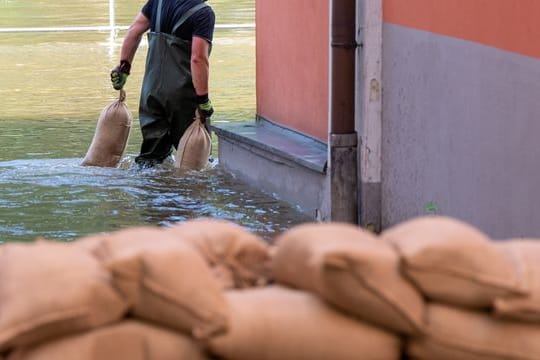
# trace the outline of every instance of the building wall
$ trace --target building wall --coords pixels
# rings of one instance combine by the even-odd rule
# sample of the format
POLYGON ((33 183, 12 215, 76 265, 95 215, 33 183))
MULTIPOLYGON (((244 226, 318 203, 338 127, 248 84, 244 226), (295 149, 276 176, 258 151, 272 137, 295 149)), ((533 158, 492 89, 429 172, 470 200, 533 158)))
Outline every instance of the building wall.
POLYGON ((540 1, 534 0, 384 0, 383 20, 382 210, 383 228, 411 217, 428 213, 444 214, 465 220, 482 229, 493 237, 540 236, 540 189, 540 147, 537 140, 540 133, 540 58, 540 1))
POLYGON ((326 143, 328 138, 328 57, 329 26, 328 13, 329 5, 328 0, 258 0, 256 4, 257 20, 257 114, 266 119, 318 139, 326 143))

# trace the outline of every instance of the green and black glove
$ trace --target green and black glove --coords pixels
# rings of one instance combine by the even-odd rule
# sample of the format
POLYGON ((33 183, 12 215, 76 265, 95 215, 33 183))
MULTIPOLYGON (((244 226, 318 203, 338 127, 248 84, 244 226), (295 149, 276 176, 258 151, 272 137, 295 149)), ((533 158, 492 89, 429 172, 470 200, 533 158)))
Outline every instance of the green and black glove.
POLYGON ((112 84, 115 90, 121 90, 124 86, 130 73, 131 65, 127 60, 121 60, 120 64, 113 69, 110 74, 112 84))
POLYGON ((201 117, 203 121, 211 117, 214 112, 214 110, 211 102, 207 94, 203 95, 197 95, 196 98, 197 108, 201 117))

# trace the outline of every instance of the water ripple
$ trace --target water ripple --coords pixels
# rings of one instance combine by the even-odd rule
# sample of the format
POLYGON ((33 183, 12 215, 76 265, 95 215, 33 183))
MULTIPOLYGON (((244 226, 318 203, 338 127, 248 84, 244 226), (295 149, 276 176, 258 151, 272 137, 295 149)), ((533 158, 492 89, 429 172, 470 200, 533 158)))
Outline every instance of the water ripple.
POLYGON ((16 160, 0 162, 0 241, 20 241, 31 240, 39 236, 50 238, 68 240, 91 233, 111 231, 129 226, 148 225, 159 225, 166 226, 197 217, 210 217, 230 220, 241 224, 268 240, 292 225, 309 220, 288 205, 265 194, 258 192, 243 184, 217 166, 207 171, 178 174, 170 166, 150 170, 97 168, 80 166, 80 158, 63 159, 44 159, 16 160))

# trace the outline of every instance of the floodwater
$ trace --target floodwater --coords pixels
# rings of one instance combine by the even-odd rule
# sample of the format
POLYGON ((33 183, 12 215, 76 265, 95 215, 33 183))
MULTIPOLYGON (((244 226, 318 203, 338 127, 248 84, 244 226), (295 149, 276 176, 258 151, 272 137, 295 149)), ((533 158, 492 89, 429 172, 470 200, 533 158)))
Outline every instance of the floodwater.
MULTIPOLYGON (((111 39, 108 32, 79 32, 0 33, 0 146, 0 242, 33 240, 38 237, 68 241, 84 235, 140 225, 167 225, 198 217, 214 217, 233 221, 270 240, 277 234, 308 219, 288 204, 248 186, 221 169, 218 163, 206 171, 178 174, 168 166, 146 170, 136 170, 129 167, 138 152, 141 139, 138 124, 137 107, 147 47, 143 39, 126 86, 127 103, 135 118, 123 165, 115 170, 79 166, 91 141, 100 110, 118 96, 110 85, 109 70, 116 65, 124 31, 111 39)), ((255 115, 255 30, 248 28, 216 29, 211 62, 211 95, 216 111, 213 122, 251 120, 255 115)), ((108 0, 85 1, 81 0, 0 0, 0 28, 83 26, 105 26, 109 24, 108 0)), ((209 0, 216 13, 217 24, 249 24, 254 22, 254 0, 209 0)), ((128 25, 145 1, 117 0, 115 8, 117 25, 128 25)), ((217 158, 217 141, 214 135, 213 156, 217 158)))

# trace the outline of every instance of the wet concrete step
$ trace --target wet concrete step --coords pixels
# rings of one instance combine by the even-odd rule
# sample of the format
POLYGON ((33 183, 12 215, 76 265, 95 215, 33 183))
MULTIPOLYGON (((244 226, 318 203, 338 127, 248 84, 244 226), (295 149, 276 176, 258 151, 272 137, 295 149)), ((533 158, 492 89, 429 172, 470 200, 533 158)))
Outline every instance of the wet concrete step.
POLYGON ((212 123, 212 128, 219 138, 229 139, 239 143, 254 147, 273 156, 282 158, 319 173, 325 174, 327 166, 327 145, 317 140, 274 124, 262 119, 256 121, 236 122, 218 122, 212 123))

